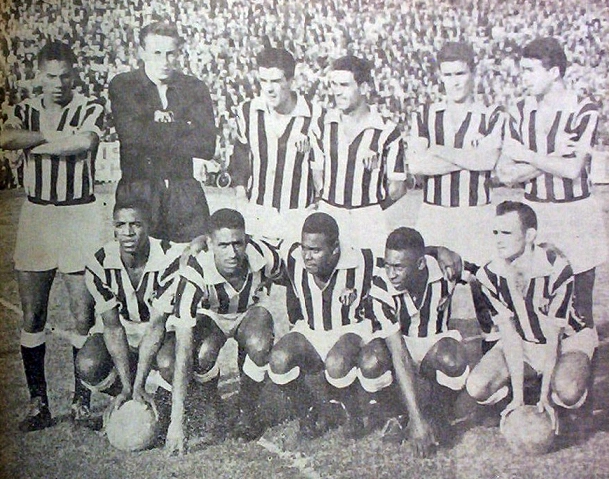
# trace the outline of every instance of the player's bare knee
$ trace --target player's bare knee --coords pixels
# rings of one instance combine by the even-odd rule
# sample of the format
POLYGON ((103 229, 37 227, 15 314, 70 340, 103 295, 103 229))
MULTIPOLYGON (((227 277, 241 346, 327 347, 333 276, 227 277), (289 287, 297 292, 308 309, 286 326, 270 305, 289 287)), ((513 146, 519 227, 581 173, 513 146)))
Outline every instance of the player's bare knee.
POLYGON ((293 354, 286 348, 280 346, 272 349, 270 354, 269 361, 269 366, 272 371, 277 374, 284 374, 291 370, 294 367, 295 363, 293 354))
POLYGON ((252 360, 255 363, 260 366, 264 365, 268 362, 269 354, 274 342, 274 336, 271 331, 262 331, 257 334, 252 335, 245 340, 244 349, 247 354, 252 360))
POLYGON ((161 375, 166 381, 171 382, 173 375, 175 363, 175 353, 173 348, 166 347, 162 347, 159 351, 156 358, 156 364, 159 371, 161 375))
POLYGON ((359 360, 359 368, 363 376, 367 378, 375 378, 380 376, 390 369, 392 365, 390 354, 382 340, 373 340, 362 349, 359 360))
POLYGON ((325 364, 325 368, 328 375, 332 378, 341 378, 347 375, 357 364, 357 358, 343 353, 340 351, 331 350, 326 359, 325 364))
POLYGON ((434 353, 434 357, 435 369, 439 370, 448 376, 455 377, 461 376, 466 370, 468 363, 465 350, 461 343, 452 338, 443 338, 435 344, 434 353))
POLYGON ((467 379, 465 387, 468 394, 474 399, 479 402, 487 400, 492 394, 490 386, 490 382, 480 374, 474 369, 467 379))
POLYGON ((78 353, 76 357, 75 367, 79 378, 88 384, 95 385, 105 379, 114 366, 113 362, 106 347, 101 334, 95 334, 88 339, 78 353))
POLYGON ((570 407, 576 405, 582 398, 587 391, 591 366, 588 356, 582 352, 574 351, 562 355, 559 360, 553 375, 551 387, 553 392, 564 406, 570 407))

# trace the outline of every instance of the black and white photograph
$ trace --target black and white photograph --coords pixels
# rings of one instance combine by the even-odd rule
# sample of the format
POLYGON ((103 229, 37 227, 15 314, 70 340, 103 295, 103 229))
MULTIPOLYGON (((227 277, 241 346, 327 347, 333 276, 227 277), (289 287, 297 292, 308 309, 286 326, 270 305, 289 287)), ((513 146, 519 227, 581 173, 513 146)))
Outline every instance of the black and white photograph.
POLYGON ((0 477, 32 479, 105 478, 243 478, 609 479, 609 3, 599 0, 5 0, 0 11, 0 477))

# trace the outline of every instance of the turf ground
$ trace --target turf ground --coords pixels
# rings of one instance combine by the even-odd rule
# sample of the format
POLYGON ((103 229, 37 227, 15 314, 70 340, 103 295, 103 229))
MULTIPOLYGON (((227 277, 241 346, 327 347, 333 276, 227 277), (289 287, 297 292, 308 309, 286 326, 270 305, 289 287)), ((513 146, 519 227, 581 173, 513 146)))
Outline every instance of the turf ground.
MULTIPOLYGON (((597 356, 592 410, 593 430, 572 426, 553 452, 539 458, 521 457, 510 452, 496 427, 461 428, 449 442, 428 459, 415 458, 407 442, 399 446, 382 444, 378 432, 358 441, 343 441, 340 429, 332 431, 316 440, 300 444, 295 441, 296 422, 289 419, 283 399, 272 387, 267 387, 263 396, 266 419, 272 426, 260 441, 245 444, 230 440, 211 446, 205 444, 200 427, 206 416, 204 407, 196 406, 191 414, 191 440, 188 454, 183 457, 168 457, 161 448, 138 453, 123 453, 112 448, 104 437, 87 430, 74 428, 67 418, 72 387, 70 346, 66 339, 56 334, 48 336, 47 370, 51 407, 57 423, 47 430, 24 435, 18 432, 16 426, 23 407, 27 402, 27 391, 19 354, 19 300, 11 262, 20 205, 24 202, 22 192, 0 191, 0 403, 0 478, 160 478, 183 477, 214 478, 442 478, 609 478, 609 269, 606 265, 598 269, 595 308, 602 343, 597 356)), ((71 328, 65 289, 59 277, 53 288, 48 324, 63 329, 71 328)), ((236 388, 234 357, 235 349, 233 343, 224 353, 221 391, 228 402, 234 401, 236 388)), ((421 200, 419 191, 413 191, 394 208, 395 217, 402 216, 409 225, 421 200)), ((111 207, 112 188, 109 184, 97 188, 108 221, 111 207)), ((231 194, 209 191, 211 209, 231 204, 231 194)), ((596 187, 604 206, 605 222, 609 223, 609 187, 596 187)), ((108 403, 107 397, 95 396, 93 407, 99 411, 108 403)), ((282 304, 281 291, 277 290, 277 316, 281 316, 282 304)), ((471 356, 478 354, 478 344, 472 340, 468 345, 471 356)), ((513 196, 516 192, 500 189, 497 198, 513 196)), ((286 323, 280 323, 280 330, 285 331, 286 323)))

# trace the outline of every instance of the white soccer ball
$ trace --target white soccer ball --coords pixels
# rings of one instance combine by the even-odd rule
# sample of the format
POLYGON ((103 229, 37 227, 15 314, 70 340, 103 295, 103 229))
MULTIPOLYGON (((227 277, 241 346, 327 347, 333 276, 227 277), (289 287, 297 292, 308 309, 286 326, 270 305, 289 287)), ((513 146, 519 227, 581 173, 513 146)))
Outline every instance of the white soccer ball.
POLYGON ((147 405, 134 400, 131 400, 126 402, 118 409, 111 414, 106 425, 106 433, 110 444, 119 449, 125 451, 140 451, 149 448, 153 443, 157 435, 159 424, 158 418, 155 412, 147 405))

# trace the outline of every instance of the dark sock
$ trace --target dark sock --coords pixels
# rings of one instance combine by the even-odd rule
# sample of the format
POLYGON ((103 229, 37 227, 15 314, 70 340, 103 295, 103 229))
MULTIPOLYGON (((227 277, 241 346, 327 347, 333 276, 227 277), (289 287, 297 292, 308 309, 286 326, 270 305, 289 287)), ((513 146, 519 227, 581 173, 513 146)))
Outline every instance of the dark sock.
POLYGON ((83 384, 79 377, 76 365, 77 356, 80 350, 74 346, 72 347, 74 370, 74 390, 73 403, 80 399, 80 403, 88 407, 90 406, 91 391, 87 388, 83 384))
POLYGON ((48 406, 47 387, 45 376, 45 362, 46 344, 44 343, 32 348, 21 345, 21 351, 24 368, 29 391, 31 398, 37 397, 41 397, 45 405, 48 406))

